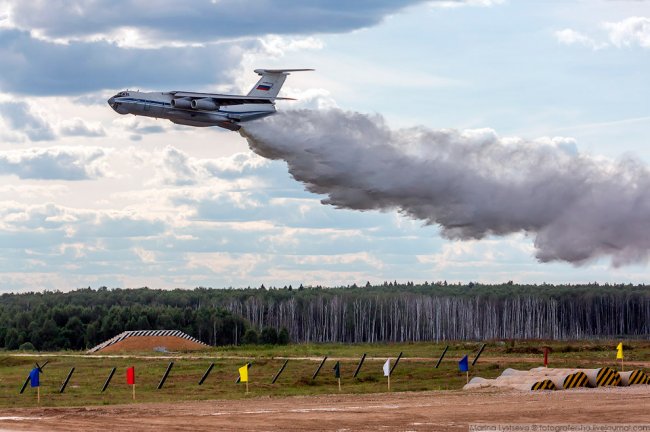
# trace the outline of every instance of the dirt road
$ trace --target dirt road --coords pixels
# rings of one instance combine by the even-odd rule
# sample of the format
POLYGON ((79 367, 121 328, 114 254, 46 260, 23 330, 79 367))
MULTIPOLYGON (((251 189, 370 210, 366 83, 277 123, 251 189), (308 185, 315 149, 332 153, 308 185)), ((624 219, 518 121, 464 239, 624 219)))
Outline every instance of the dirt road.
POLYGON ((425 431, 434 430, 468 430, 469 423, 611 424, 621 423, 650 424, 650 386, 634 386, 623 388, 582 389, 540 393, 503 391, 458 391, 349 395, 336 395, 278 398, 255 398, 247 400, 224 400, 210 401, 67 408, 11 409, 0 411, 0 431, 66 431, 73 430, 96 431, 118 430, 169 431, 193 430, 300 431, 366 431, 399 430, 425 431))

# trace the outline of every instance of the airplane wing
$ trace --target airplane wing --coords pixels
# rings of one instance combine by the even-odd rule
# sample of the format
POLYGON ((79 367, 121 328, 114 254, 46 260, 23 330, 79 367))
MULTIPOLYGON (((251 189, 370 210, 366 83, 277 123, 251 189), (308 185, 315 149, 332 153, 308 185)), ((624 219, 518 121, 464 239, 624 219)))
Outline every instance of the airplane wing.
POLYGON ((199 99, 211 99, 216 103, 220 105, 258 104, 271 104, 275 100, 296 100, 291 98, 273 97, 247 96, 215 94, 209 93, 189 92, 173 91, 168 93, 172 95, 176 98, 199 99))

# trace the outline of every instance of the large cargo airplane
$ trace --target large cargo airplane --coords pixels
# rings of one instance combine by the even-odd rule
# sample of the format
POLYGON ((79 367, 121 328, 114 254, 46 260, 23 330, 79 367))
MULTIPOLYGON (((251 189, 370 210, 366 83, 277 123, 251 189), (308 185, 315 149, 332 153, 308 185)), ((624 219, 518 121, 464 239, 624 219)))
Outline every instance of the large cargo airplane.
POLYGON ((201 127, 217 126, 234 131, 241 129, 240 123, 272 115, 276 112, 275 105, 276 100, 292 100, 288 98, 282 98, 277 96, 289 72, 304 71, 310 71, 314 69, 256 69, 255 72, 262 77, 247 95, 229 95, 178 91, 162 92, 144 92, 125 90, 108 99, 108 103, 118 114, 128 114, 167 119, 177 124, 201 127))

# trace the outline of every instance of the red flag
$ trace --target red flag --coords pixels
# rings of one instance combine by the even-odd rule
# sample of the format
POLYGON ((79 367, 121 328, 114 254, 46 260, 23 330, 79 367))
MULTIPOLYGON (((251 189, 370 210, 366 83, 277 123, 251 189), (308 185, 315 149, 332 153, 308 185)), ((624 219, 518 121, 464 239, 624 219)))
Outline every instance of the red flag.
POLYGON ((132 385, 136 384, 135 383, 135 368, 133 367, 129 367, 127 370, 127 384, 132 385))

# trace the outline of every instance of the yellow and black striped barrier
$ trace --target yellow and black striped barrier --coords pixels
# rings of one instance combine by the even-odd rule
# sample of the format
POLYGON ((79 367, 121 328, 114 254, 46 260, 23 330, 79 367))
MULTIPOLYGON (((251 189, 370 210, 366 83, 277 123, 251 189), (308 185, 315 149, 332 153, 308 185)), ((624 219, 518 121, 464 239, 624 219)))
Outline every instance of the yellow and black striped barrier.
POLYGON ((531 390, 535 391, 546 390, 557 390, 557 388, 553 381, 549 379, 545 379, 545 380, 538 381, 534 383, 531 387, 531 390))
POLYGON ((650 384, 650 376, 640 369, 630 371, 626 372, 620 372, 621 380, 621 385, 625 386, 641 384, 650 384))
POLYGON ((587 387, 589 383, 589 378, 583 371, 579 371, 574 373, 567 375, 563 382, 563 389, 575 388, 580 387, 587 387))
POLYGON ((599 369, 597 373, 596 380, 596 386, 616 386, 620 385, 621 381, 621 377, 619 373, 615 370, 608 367, 604 367, 599 369))

